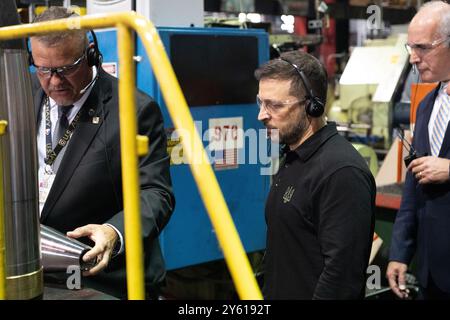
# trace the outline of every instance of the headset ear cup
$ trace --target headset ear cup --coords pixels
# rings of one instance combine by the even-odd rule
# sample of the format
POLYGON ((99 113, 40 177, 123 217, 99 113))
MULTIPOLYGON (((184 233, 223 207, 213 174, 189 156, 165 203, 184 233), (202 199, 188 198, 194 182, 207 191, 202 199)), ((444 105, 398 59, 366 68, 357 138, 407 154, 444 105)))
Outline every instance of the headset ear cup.
POLYGON ((91 44, 86 50, 86 56, 88 64, 90 67, 99 65, 98 64, 99 58, 98 59, 98 54, 93 44, 91 44))
POLYGON ((324 107, 323 103, 319 100, 314 98, 311 98, 307 103, 305 107, 306 108, 306 112, 309 116, 314 117, 320 117, 324 112, 324 107))

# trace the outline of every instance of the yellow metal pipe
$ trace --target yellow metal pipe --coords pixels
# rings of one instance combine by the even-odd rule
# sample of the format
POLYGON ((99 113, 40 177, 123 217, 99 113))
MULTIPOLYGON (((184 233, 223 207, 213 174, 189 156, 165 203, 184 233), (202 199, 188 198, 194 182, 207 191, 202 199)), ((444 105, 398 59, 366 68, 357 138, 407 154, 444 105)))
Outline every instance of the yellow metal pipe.
POLYGON ((135 104, 135 67, 133 63, 134 45, 131 31, 123 24, 117 24, 117 31, 119 62, 119 110, 121 150, 122 168, 122 173, 125 220, 125 240, 126 266, 128 297, 131 300, 144 299, 145 295, 143 269, 143 254, 141 230, 140 204, 139 197, 139 179, 137 155, 137 142, 136 138, 137 132, 135 104))
MULTIPOLYGON (((0 300, 6 300, 6 251, 5 240, 4 219, 4 204, 3 181, 3 168, 2 157, 0 157, 0 300)), ((0 120, 0 136, 4 134, 6 130, 7 122, 4 120, 0 120)))
POLYGON ((239 295, 241 299, 263 299, 236 229, 222 193, 194 124, 192 117, 162 43, 156 30, 150 22, 142 17, 135 20, 130 19, 143 42, 162 92, 168 109, 176 128, 181 131, 183 150, 186 154, 195 180, 206 208, 208 212, 224 254, 229 269, 239 295))
POLYGON ((145 47, 160 86, 170 114, 175 126, 179 130, 182 137, 183 147, 201 195, 223 250, 225 258, 238 293, 241 299, 263 299, 254 277, 248 260, 215 176, 194 125, 190 112, 156 29, 148 20, 141 16, 131 12, 129 13, 103 14, 86 16, 19 26, 12 26, 0 28, 0 40, 19 38, 39 34, 65 30, 69 27, 87 29, 112 27, 118 24, 122 24, 132 28, 139 34, 145 47))

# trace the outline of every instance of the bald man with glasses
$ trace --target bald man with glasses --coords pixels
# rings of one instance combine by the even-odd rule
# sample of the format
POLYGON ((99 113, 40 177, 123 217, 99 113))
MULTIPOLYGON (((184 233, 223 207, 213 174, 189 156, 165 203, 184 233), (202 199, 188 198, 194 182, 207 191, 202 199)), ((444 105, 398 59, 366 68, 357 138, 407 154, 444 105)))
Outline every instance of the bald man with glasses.
POLYGON ((419 299, 450 299, 450 179, 449 175, 450 159, 450 132, 448 125, 450 118, 450 46, 450 5, 441 1, 432 1, 424 5, 409 24, 407 49, 410 54, 410 62, 416 66, 422 82, 437 82, 436 88, 423 99, 417 110, 413 146, 419 153, 428 155, 412 161, 408 167, 400 209, 395 220, 390 251, 390 260, 386 275, 393 292, 403 300, 410 296, 405 277, 409 265, 416 254, 417 258, 420 292, 419 299))

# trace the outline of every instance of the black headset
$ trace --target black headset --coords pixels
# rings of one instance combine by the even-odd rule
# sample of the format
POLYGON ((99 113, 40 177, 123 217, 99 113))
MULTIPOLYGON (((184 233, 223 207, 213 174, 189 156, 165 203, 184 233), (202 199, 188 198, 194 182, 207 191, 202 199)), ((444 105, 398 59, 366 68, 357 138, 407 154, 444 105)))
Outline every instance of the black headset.
MULTIPOLYGON (((85 53, 86 55, 86 59, 89 67, 95 66, 98 68, 100 67, 102 63, 103 57, 99 49, 98 44, 97 38, 94 31, 93 30, 89 30, 93 40, 88 46, 85 53)), ((27 40, 28 61, 30 66, 34 66, 34 62, 31 51, 28 45, 28 41, 27 40)))
POLYGON ((323 114, 325 109, 324 102, 319 98, 315 95, 309 82, 307 78, 301 69, 295 64, 287 60, 280 57, 279 59, 288 63, 296 70, 305 88, 306 92, 306 97, 307 101, 305 105, 305 110, 307 114, 312 117, 319 117, 323 114))
POLYGON ((87 47, 86 51, 86 55, 88 64, 91 68, 93 66, 97 67, 97 68, 101 66, 103 59, 103 57, 99 49, 98 44, 97 38, 95 33, 93 30, 89 30, 93 40, 92 45, 91 44, 87 47))

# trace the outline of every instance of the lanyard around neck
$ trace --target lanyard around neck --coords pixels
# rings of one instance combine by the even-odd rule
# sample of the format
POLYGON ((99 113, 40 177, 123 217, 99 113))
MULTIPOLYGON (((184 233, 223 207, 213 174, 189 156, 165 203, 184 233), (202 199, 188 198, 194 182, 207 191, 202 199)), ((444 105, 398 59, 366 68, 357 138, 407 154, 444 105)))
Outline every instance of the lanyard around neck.
POLYGON ((45 106, 45 124, 46 146, 46 157, 44 160, 45 164, 52 165, 57 157, 61 151, 67 144, 70 139, 72 134, 76 127, 79 119, 82 113, 82 108, 79 110, 74 119, 70 124, 58 142, 54 149, 52 149, 52 135, 51 133, 52 125, 50 117, 50 103, 47 95, 45 106))

